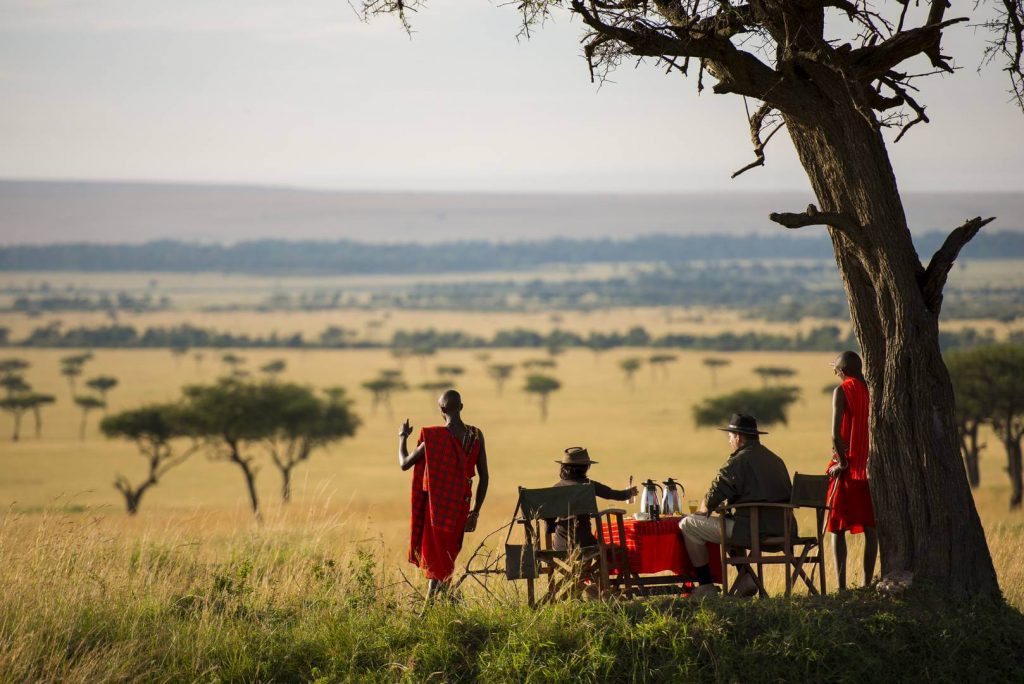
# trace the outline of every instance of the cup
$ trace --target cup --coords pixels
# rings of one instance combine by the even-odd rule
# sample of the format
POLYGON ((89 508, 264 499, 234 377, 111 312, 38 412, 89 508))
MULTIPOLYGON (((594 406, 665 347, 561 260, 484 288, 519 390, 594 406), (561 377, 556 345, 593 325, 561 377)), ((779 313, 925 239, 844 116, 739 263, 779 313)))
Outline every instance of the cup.
POLYGON ((698 504, 697 500, 689 500, 688 503, 689 514, 694 514, 697 512, 698 504))

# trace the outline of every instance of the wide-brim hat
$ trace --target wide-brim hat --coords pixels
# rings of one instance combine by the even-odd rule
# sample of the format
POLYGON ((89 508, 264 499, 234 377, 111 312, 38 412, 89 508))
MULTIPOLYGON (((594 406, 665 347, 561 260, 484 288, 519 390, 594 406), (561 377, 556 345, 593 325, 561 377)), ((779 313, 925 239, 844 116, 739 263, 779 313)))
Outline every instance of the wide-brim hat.
POLYGON ((564 454, 563 458, 554 462, 564 465, 589 465, 599 463, 590 459, 587 449, 583 447, 571 447, 564 450, 564 454))
POLYGON ((718 430, 740 434, 749 435, 756 435, 769 434, 766 432, 758 430, 756 419, 750 415, 735 413, 730 419, 730 423, 728 427, 717 428, 718 430))

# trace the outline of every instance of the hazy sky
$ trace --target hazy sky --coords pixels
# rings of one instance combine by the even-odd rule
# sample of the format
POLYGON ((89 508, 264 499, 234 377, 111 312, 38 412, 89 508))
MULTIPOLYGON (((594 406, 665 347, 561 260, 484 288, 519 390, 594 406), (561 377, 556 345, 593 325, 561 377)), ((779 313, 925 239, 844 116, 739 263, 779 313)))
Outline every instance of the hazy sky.
MULTIPOLYGON (((361 24, 345 0, 90 0, 0 0, 0 177, 234 182, 354 189, 581 191, 805 190, 807 183, 787 140, 779 137, 770 145, 768 166, 730 181, 729 174, 752 159, 742 100, 734 96, 696 95, 693 81, 663 74, 652 65, 624 66, 602 90, 591 84, 578 45, 579 25, 563 14, 528 41, 517 42, 518 14, 499 0, 438 0, 414 20, 415 34, 410 40, 391 17, 361 24)), ((1024 115, 1010 107, 1002 74, 994 67, 977 75, 981 40, 970 27, 950 29, 947 50, 964 69, 953 77, 930 79, 923 96, 934 123, 916 127, 892 152, 901 188, 913 190, 1024 189, 1024 115)))

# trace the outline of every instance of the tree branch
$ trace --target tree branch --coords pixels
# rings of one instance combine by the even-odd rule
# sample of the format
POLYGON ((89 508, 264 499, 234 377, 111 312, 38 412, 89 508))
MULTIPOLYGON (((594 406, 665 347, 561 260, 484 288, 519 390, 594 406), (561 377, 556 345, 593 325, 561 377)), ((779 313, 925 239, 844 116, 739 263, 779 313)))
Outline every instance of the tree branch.
POLYGON ((919 283, 927 308, 937 317, 940 311, 943 297, 942 293, 949 273, 960 251, 980 230, 984 226, 993 221, 995 217, 984 219, 980 217, 975 217, 952 231, 938 250, 934 254, 928 266, 919 278, 919 283))
POLYGON ((827 225, 848 232, 854 231, 860 227, 855 220, 845 214, 829 212, 819 212, 815 204, 810 204, 804 213, 771 213, 769 217, 771 221, 778 223, 789 229, 794 229, 814 225, 827 225))
POLYGON ((751 134, 751 139, 754 146, 755 160, 732 174, 731 178, 735 178, 739 175, 753 168, 764 165, 765 161, 764 148, 773 136, 785 125, 781 120, 768 134, 762 141, 761 132, 764 127, 766 118, 775 110, 771 105, 765 103, 751 116, 748 109, 748 117, 751 134))
MULTIPOLYGON (((918 54, 927 54, 940 43, 942 28, 968 20, 965 16, 932 24, 898 33, 891 38, 875 45, 852 50, 849 57, 851 66, 859 79, 870 81, 878 79, 904 61, 918 54)), ((936 58, 928 54, 934 66, 945 71, 952 72, 952 68, 939 54, 936 58)))

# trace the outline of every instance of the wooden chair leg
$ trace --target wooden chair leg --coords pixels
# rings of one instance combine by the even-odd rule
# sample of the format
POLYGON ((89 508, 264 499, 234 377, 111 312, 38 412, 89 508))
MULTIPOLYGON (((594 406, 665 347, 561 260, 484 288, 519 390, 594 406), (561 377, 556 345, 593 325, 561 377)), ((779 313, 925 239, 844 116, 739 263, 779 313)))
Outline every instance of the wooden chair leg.
POLYGON ((532 608, 536 607, 535 589, 534 582, 534 578, 527 578, 526 582, 527 584, 527 591, 528 605, 532 608))

